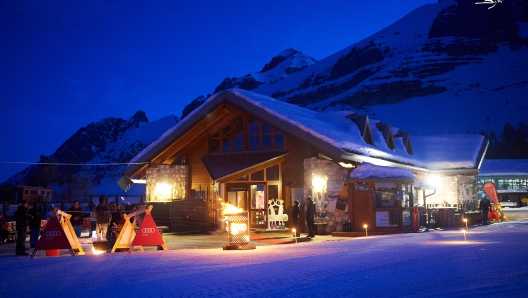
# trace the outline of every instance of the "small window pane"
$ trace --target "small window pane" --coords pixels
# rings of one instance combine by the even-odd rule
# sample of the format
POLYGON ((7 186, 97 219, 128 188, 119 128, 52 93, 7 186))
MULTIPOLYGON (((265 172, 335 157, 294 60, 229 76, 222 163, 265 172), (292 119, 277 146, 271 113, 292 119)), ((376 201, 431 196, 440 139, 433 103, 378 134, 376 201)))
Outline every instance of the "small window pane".
POLYGON ((223 139, 222 151, 227 152, 227 151, 231 151, 231 139, 227 138, 223 139))
POLYGON ((271 128, 268 124, 264 123, 262 123, 262 133, 269 133, 271 132, 271 128))
POLYGON ((266 180, 269 181, 278 181, 279 179, 279 165, 275 165, 266 169, 266 180))
POLYGON ((258 136, 250 136, 249 139, 248 149, 251 150, 258 150, 259 148, 259 140, 258 136))
POLYGON ((263 181, 264 179, 264 171, 262 170, 259 171, 251 174, 251 180, 254 181, 263 181))
POLYGON ((234 141, 234 150, 237 151, 242 151, 244 149, 243 138, 242 136, 236 136, 233 141, 234 141))
POLYGON ((284 148, 284 135, 281 133, 276 133, 274 136, 274 148, 284 148))
POLYGON ((210 143, 210 149, 209 151, 214 153, 219 151, 220 144, 219 146, 219 134, 217 133, 211 138, 210 143))
POLYGON ((230 137, 231 135, 231 126, 229 125, 227 126, 223 129, 222 136, 225 137, 230 137))
POLYGON ((270 149, 271 147, 271 135, 263 135, 262 138, 262 148, 265 149, 270 149))
POLYGON ((233 125, 233 133, 236 134, 243 131, 243 124, 242 117, 238 117, 234 120, 233 125))
POLYGON ((239 181, 247 181, 249 180, 249 176, 247 175, 240 177, 234 180, 239 181))
POLYGON ((258 121, 254 120, 251 123, 250 121, 249 128, 249 134, 258 134, 258 121))
POLYGON ((277 199, 279 198, 278 186, 276 185, 268 185, 268 200, 277 199))

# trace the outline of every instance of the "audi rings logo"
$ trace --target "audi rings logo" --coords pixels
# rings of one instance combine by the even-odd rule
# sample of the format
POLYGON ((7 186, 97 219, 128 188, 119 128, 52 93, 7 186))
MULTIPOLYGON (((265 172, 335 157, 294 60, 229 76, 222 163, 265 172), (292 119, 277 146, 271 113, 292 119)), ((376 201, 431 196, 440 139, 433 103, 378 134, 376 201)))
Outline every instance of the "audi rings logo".
POLYGON ((56 237, 61 235, 61 232, 59 231, 47 231, 46 234, 47 237, 56 237))
POLYGON ((155 232, 155 228, 142 228, 142 233, 153 233, 155 232))

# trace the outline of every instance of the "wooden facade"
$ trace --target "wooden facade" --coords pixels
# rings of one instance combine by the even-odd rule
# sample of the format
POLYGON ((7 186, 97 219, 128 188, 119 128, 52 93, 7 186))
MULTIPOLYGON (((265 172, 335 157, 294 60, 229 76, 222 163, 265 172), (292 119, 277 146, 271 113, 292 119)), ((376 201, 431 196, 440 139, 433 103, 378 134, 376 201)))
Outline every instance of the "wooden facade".
MULTIPOLYGON (((285 214, 291 214, 291 208, 292 204, 289 193, 290 187, 304 188, 304 175, 303 160, 317 155, 318 151, 295 136, 282 131, 277 127, 262 120, 258 116, 242 110, 232 105, 226 103, 216 108, 207 118, 201 121, 152 160, 150 166, 155 167, 161 165, 187 165, 189 170, 187 198, 183 199, 192 203, 176 201, 169 206, 164 204, 164 208, 170 208, 171 229, 176 231, 212 229, 220 217, 222 203, 227 203, 233 194, 243 196, 245 202, 239 202, 238 207, 250 212, 250 218, 251 228, 268 228, 268 221, 259 221, 256 217, 265 214, 264 218, 268 217, 266 210, 268 201, 273 199, 282 202, 285 214), (213 161, 227 160, 237 164, 237 156, 250 154, 260 155, 268 153, 279 155, 279 157, 256 164, 249 163, 247 167, 230 174, 221 177, 213 178, 202 159, 207 156, 213 161), (261 125, 266 125, 283 134, 283 147, 277 148, 248 150, 250 119, 258 121, 261 125), (236 151, 231 149, 224 152, 210 152, 212 137, 219 132, 223 132, 236 119, 242 119, 243 133, 243 149, 236 151), (265 205, 260 212, 251 207, 251 186, 260 186, 264 191, 265 205), (272 167, 279 167, 278 176, 268 180, 267 172, 272 167), (185 221, 189 214, 193 214, 193 219, 185 221), (263 176, 258 174, 263 172, 263 176)), ((144 179, 147 167, 143 167, 133 175, 144 179)), ((234 141, 231 134, 229 142, 234 141)))
MULTIPOLYGON (((338 230, 349 219, 353 230, 362 231, 364 223, 374 227, 380 225, 380 213, 395 219, 411 206, 376 206, 376 181, 366 182, 368 189, 350 189, 360 181, 348 182, 348 213, 327 208, 331 200, 335 206, 336 196, 351 170, 360 164, 366 162, 381 166, 398 168, 422 174, 430 171, 415 157, 408 133, 400 132, 391 136, 392 130, 388 124, 371 125, 368 117, 355 114, 339 115, 334 118, 242 90, 227 90, 213 96, 131 161, 125 173, 127 177, 147 180, 147 202, 149 197, 148 169, 168 167, 186 167, 185 188, 183 197, 173 197, 170 202, 163 203, 164 215, 170 217, 167 224, 172 231, 195 231, 222 228, 222 210, 228 203, 249 213, 250 229, 283 229, 289 227, 288 217, 291 213, 293 197, 303 200, 306 196, 314 194, 313 175, 323 175, 328 184, 323 193, 316 193, 319 205, 317 222, 328 233, 338 230)), ((405 230, 405 218, 401 216, 398 223, 392 221, 381 230, 405 230)), ((470 175, 479 171, 476 167, 461 171, 470 175)), ((304 231, 304 219, 301 214, 299 227, 304 231)), ((482 159, 485 151, 481 149, 476 164, 482 159)), ((395 183, 399 187, 408 181, 395 183)), ((456 174, 461 170, 455 170, 448 173, 456 174)), ((483 144, 476 142, 476 147, 483 144)))

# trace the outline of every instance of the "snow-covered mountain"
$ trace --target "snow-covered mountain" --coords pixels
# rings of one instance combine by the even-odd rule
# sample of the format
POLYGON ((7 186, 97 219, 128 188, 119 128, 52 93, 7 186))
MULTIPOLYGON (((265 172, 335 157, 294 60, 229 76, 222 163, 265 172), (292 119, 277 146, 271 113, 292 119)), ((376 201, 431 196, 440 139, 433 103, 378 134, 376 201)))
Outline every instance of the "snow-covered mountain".
MULTIPOLYGON (((500 132, 506 122, 513 124, 526 121, 528 85, 528 3, 523 0, 510 0, 499 2, 492 8, 488 5, 476 5, 474 0, 442 0, 437 3, 426 5, 412 12, 397 22, 365 39, 319 61, 292 49, 287 49, 271 59, 262 69, 239 78, 225 78, 213 92, 234 88, 245 89, 314 110, 354 110, 406 131, 412 135, 462 133, 477 133, 483 130, 500 132)), ((125 163, 180 120, 172 115, 150 123, 143 112, 139 112, 130 119, 107 118, 82 128, 65 142, 53 155, 41 157, 41 165, 31 166, 6 180, 8 184, 46 185, 53 182, 55 194, 69 194, 74 183, 76 192, 106 193, 121 192, 116 183, 125 165, 98 166, 94 164, 125 163), (76 164, 67 166, 53 165, 57 163, 76 164)), ((206 100, 205 96, 199 96, 188 104, 181 114, 182 119, 206 100)), ((354 28, 340 28, 353 33, 354 28)))
POLYGON ((155 140, 171 127, 177 124, 180 120, 175 116, 171 115, 149 123, 144 111, 139 111, 129 119, 109 117, 81 128, 67 140, 50 156, 41 156, 38 164, 31 166, 7 179, 4 184, 14 185, 19 184, 37 186, 50 186, 54 192, 54 197, 60 198, 79 197, 89 194, 122 194, 123 192, 116 183, 129 161, 138 153, 155 140))
MULTIPOLYGON (((240 78, 225 78, 220 85, 215 88, 214 93, 231 88, 238 88, 246 90, 253 90, 264 85, 273 85, 284 79, 309 67, 317 62, 314 58, 305 55, 294 49, 290 48, 283 51, 271 59, 271 61, 264 66, 262 70, 244 75, 240 78)), ((201 105, 207 98, 202 95, 194 100, 183 109, 181 120, 193 110, 201 105)))
MULTIPOLYGON (((412 12, 394 24, 369 37, 317 62, 312 59, 302 63, 297 72, 284 75, 284 67, 271 68, 276 57, 261 72, 249 74, 241 78, 227 78, 216 88, 215 92, 234 87, 249 90, 291 103, 315 110, 354 110, 366 113, 372 118, 403 128, 413 134, 477 133, 482 130, 499 132, 506 121, 515 125, 520 121, 526 121, 528 85, 528 6, 527 1, 517 0, 502 1, 490 10, 490 5, 476 5, 474 1, 441 0, 436 4, 426 5, 412 12)), ((284 52, 297 52, 291 49, 284 52)))

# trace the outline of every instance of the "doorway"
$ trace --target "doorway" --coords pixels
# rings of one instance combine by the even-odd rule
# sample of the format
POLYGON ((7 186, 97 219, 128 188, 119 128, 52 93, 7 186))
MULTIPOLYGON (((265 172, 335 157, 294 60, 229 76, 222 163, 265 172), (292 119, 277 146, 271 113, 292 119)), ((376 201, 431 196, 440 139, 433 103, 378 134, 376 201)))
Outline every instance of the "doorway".
POLYGON ((262 184, 227 184, 226 187, 227 195, 225 201, 228 203, 249 213, 250 228, 266 228, 267 224, 266 207, 267 209, 266 183, 262 184))

